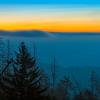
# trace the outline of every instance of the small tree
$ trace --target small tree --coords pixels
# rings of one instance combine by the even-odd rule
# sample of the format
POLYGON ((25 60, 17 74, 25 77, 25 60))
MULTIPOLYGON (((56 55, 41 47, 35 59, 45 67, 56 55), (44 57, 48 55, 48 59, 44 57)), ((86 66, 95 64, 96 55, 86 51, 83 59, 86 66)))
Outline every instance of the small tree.
POLYGON ((28 51, 24 43, 22 42, 19 48, 19 52, 16 52, 16 58, 10 61, 11 62, 7 64, 6 68, 9 67, 10 67, 10 71, 4 70, 5 71, 1 74, 0 87, 0 91, 2 94, 6 99, 7 100, 42 100, 46 99, 46 95, 45 92, 47 88, 43 85, 42 84, 43 80, 42 79, 41 70, 37 67, 36 63, 36 59, 35 59, 29 55, 28 51))
POLYGON ((71 94, 70 94, 74 87, 73 84, 72 80, 68 77, 65 76, 63 80, 60 81, 60 84, 58 84, 57 92, 57 96, 58 100, 70 100, 71 96, 71 94))

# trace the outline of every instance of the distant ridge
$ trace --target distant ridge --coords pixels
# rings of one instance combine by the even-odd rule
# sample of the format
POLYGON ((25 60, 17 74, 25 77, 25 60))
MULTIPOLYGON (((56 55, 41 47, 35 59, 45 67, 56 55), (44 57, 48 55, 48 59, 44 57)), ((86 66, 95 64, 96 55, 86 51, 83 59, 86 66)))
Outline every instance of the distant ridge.
POLYGON ((100 35, 100 32, 51 32, 52 34, 57 35, 100 35))
POLYGON ((48 37, 52 36, 52 34, 48 32, 36 30, 32 30, 28 31, 0 31, 0 36, 17 36, 30 37, 48 37))
POLYGON ((1 30, 0 32, 0 36, 16 36, 29 37, 50 37, 61 36, 74 35, 100 35, 100 32, 49 32, 38 30, 29 30, 25 31, 27 30, 23 31, 5 31, 1 30))

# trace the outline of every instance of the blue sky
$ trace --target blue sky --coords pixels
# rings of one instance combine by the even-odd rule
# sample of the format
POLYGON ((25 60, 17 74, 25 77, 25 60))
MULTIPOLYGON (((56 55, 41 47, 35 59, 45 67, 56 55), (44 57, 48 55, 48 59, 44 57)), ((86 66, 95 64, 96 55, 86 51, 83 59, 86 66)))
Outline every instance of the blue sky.
POLYGON ((0 0, 0 4, 80 4, 93 5, 100 5, 100 0, 0 0))

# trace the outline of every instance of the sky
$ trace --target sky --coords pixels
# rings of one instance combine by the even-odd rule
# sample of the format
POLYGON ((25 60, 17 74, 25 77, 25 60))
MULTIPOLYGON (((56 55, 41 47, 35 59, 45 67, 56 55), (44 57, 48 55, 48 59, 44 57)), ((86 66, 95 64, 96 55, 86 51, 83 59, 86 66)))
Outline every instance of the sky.
POLYGON ((0 30, 14 31, 23 30, 40 30, 52 32, 100 32, 100 0, 0 0, 0 30))
POLYGON ((90 4, 88 5, 93 4, 93 5, 96 4, 96 5, 100 4, 100 0, 0 0, 0 3, 3 4, 90 4))

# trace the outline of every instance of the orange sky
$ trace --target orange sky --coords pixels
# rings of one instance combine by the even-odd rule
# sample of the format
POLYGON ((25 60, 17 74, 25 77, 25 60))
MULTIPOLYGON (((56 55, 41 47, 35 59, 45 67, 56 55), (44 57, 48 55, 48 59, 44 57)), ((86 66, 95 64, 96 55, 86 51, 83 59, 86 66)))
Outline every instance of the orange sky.
POLYGON ((73 23, 69 23, 65 22, 67 23, 63 23, 57 22, 59 23, 55 22, 57 23, 52 22, 50 23, 51 22, 47 23, 32 23, 28 22, 30 23, 26 22, 22 22, 24 23, 12 23, 4 24, 0 24, 0 30, 17 31, 15 30, 40 30, 54 32, 100 32, 100 24, 98 23, 92 23, 94 22, 90 23, 91 22, 87 23, 89 22, 85 23, 81 23, 83 22, 79 23, 81 22, 73 23))
POLYGON ((7 9, 0 9, 0 30, 18 31, 19 30, 40 30, 54 32, 100 32, 100 8, 90 8, 86 7, 80 8, 82 7, 76 8, 67 8, 62 6, 61 8, 59 7, 53 8, 52 6, 48 8, 44 7, 45 6, 38 8, 40 7, 35 8, 33 6, 31 7, 21 7, 22 8, 18 7, 7 9))

